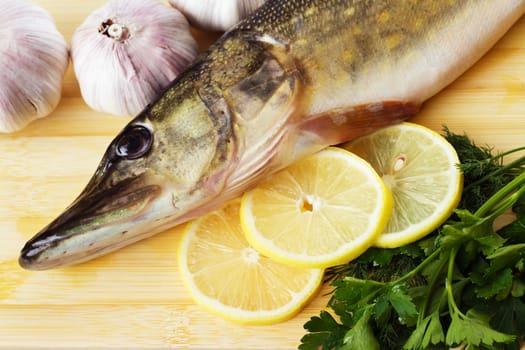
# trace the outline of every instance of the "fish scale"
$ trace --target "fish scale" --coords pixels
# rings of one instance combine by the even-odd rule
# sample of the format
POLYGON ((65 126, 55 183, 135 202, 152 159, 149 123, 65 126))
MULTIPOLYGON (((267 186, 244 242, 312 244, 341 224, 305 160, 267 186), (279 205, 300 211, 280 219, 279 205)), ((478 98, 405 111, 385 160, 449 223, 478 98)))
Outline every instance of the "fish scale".
POLYGON ((445 0, 269 0, 252 15, 227 32, 169 85, 163 93, 130 122, 110 144, 95 174, 79 197, 56 219, 38 233, 23 247, 19 261, 26 269, 42 270, 82 262, 118 249, 213 210, 291 163, 328 146, 340 143, 413 116, 423 102, 446 86, 476 62, 511 26, 525 11, 525 0, 445 0))

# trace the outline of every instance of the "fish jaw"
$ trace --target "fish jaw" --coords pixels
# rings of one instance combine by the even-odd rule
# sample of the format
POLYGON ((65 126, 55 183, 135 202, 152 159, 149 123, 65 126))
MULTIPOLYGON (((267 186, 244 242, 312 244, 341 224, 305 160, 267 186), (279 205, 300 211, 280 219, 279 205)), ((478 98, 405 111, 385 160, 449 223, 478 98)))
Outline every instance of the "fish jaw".
POLYGON ((19 265, 28 270, 44 270, 62 267, 88 261, 154 235, 169 228, 185 222, 215 207, 225 200, 219 197, 203 200, 197 204, 177 199, 175 194, 181 192, 180 186, 175 186, 159 176, 149 175, 127 182, 109 190, 101 190, 97 188, 85 190, 74 203, 57 218, 28 241, 22 249, 19 259, 19 265))
POLYGON ((177 193, 190 191, 168 181, 163 177, 151 175, 142 177, 108 190, 92 189, 95 191, 85 190, 74 203, 57 218, 25 244, 19 258, 20 267, 30 270, 46 270, 85 262, 132 244, 190 220, 214 209, 232 197, 227 197, 227 193, 209 197, 209 188, 204 188, 191 199, 185 200, 177 197, 177 193))
POLYGON ((22 267, 32 270, 42 270, 67 265, 71 262, 76 263, 91 259, 137 240, 141 234, 138 223, 147 219, 162 200, 163 187, 159 184, 147 183, 141 177, 120 183, 116 186, 109 189, 102 190, 96 187, 87 188, 68 209, 26 243, 21 252, 19 262, 22 267))

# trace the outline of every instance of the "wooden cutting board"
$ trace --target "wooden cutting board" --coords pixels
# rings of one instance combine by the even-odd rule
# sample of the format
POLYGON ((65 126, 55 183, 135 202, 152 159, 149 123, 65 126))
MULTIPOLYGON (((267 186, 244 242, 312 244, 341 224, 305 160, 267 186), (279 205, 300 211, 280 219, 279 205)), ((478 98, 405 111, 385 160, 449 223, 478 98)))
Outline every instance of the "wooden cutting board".
MULTIPOLYGON (((26 272, 17 265, 18 253, 24 242, 54 218, 77 196, 92 174, 110 140, 128 120, 92 111, 83 103, 71 66, 66 75, 61 103, 51 116, 33 123, 21 132, 0 137, 0 348, 12 349, 16 347, 33 348, 39 347, 60 348, 83 347, 154 348, 214 348, 287 349, 297 347, 304 332, 302 325, 326 305, 328 287, 298 316, 287 322, 271 326, 237 326, 210 315, 195 304, 181 283, 176 259, 180 230, 174 229, 91 262, 67 268, 41 272, 26 272)), ((466 132, 480 144, 488 144, 500 151, 525 144, 525 17, 481 61, 454 83, 426 104, 414 121, 440 131, 443 124, 457 132, 466 132)), ((53 15, 59 29, 69 42, 74 30, 90 12, 102 5, 106 0, 86 1, 38 0, 53 15)), ((213 37, 200 34, 201 43, 204 48, 213 37)))

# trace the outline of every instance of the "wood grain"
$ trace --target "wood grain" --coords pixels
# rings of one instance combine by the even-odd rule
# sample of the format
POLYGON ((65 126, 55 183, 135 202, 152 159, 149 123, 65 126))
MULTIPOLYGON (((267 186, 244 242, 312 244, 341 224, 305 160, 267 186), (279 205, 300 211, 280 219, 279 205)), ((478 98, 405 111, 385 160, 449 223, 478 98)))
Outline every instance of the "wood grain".
MULTIPOLYGON (((20 132, 0 137, 0 348, 58 348, 87 347, 124 348, 283 349, 296 348, 303 333, 302 324, 326 305, 328 287, 298 316, 287 322, 272 326, 238 326, 212 316, 195 305, 179 280, 177 258, 180 229, 176 228, 94 261, 73 267, 36 273, 22 270, 15 261, 23 243, 60 213, 77 195, 90 177, 109 142, 128 120, 93 111, 84 105, 71 66, 65 77, 62 102, 50 117, 34 122, 20 132)), ((454 83, 428 102, 414 121, 438 130, 444 125, 457 132, 465 131, 480 144, 489 144, 499 151, 525 144, 525 19, 522 19, 481 61, 454 83)), ((55 18, 58 27, 69 42, 73 31, 91 11, 103 4, 106 0, 77 1, 38 0, 55 18)), ((198 34, 204 48, 213 36, 198 34)))

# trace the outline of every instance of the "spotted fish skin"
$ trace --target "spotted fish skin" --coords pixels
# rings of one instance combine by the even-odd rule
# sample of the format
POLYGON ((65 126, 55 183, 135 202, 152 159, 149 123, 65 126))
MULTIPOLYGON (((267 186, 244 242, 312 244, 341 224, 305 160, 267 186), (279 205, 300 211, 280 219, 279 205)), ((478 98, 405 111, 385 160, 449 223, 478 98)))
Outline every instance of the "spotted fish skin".
POLYGON ((525 0, 269 0, 252 15, 227 32, 167 87, 164 92, 125 127, 110 144, 97 170, 83 192, 61 215, 38 233, 23 247, 19 261, 25 269, 42 270, 86 261, 115 250, 206 213, 255 185, 271 174, 299 159, 330 145, 341 143, 415 115, 422 103, 449 84, 485 54, 525 11, 525 0))

